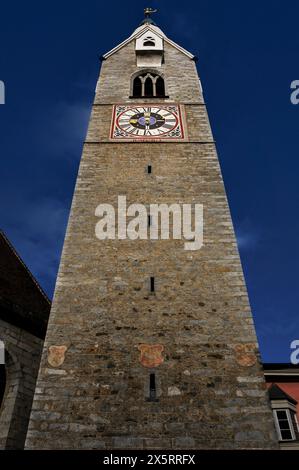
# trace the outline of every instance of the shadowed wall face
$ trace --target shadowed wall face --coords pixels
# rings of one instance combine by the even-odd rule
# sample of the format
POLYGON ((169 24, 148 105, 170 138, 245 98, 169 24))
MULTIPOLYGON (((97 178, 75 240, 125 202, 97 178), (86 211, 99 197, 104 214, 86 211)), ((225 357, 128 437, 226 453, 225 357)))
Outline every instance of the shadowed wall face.
POLYGON ((0 410, 1 408, 2 402, 4 395, 6 384, 6 373, 5 366, 4 364, 0 364, 0 410))

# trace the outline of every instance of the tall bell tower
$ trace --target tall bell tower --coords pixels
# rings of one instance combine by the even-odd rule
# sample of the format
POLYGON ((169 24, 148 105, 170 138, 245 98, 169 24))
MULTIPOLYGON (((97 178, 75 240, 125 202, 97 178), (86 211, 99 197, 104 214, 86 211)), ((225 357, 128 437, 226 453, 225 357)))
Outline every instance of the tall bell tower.
MULTIPOLYGON (((194 56, 166 36, 152 19, 153 10, 146 8, 144 20, 129 38, 104 55, 77 181, 60 265, 27 438, 27 449, 94 449, 275 448, 277 444, 260 362, 256 337, 229 209, 194 56), (147 209, 154 204, 174 205, 178 212, 183 205, 201 204, 203 209, 203 244, 186 250, 185 240, 170 235, 151 237, 153 227, 160 219, 147 214, 147 237, 138 236, 137 228, 122 227, 119 220, 122 205, 138 204, 147 209), (99 229, 108 224, 115 237, 99 236, 99 229), (108 206, 114 208, 116 218, 108 211, 108 206)), ((169 225, 174 228, 174 211, 169 225)))

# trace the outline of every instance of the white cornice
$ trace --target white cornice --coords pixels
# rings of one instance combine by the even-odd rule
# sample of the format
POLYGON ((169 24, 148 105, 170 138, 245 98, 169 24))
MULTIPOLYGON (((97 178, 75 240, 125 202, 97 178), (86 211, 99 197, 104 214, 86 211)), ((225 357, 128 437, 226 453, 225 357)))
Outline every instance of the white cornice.
POLYGON ((194 59, 195 56, 168 38, 166 36, 157 26, 146 24, 136 29, 132 35, 124 41, 103 55, 103 58, 106 59, 118 51, 123 47, 135 39, 139 37, 145 33, 145 32, 150 31, 154 34, 162 38, 166 42, 184 54, 191 59, 194 59))
POLYGON ((280 369, 274 370, 276 369, 270 370, 264 370, 264 375, 267 376, 282 376, 284 377, 299 376, 299 368, 295 369, 290 369, 286 370, 280 369))
POLYGON ((271 405, 272 409, 290 409, 295 412, 296 412, 296 405, 292 403, 287 400, 273 400, 273 399, 269 401, 271 401, 271 405))

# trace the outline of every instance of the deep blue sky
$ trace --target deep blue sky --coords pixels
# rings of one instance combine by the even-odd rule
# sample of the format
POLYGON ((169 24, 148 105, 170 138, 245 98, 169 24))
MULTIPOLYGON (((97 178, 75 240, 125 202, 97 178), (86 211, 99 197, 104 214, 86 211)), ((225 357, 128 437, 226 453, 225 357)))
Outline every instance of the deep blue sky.
POLYGON ((131 34, 142 19, 144 6, 158 7, 157 23, 169 37, 199 57, 198 65, 214 135, 216 141, 238 241, 263 360, 281 362, 289 360, 289 344, 294 339, 299 339, 298 297, 299 261, 298 238, 299 180, 298 137, 299 107, 290 103, 290 82, 299 78, 299 1, 206 1, 196 0, 181 2, 175 0, 126 2, 116 0, 107 3, 97 0, 82 2, 50 0, 7 2, 1 4, 0 52, 0 79, 6 83, 6 105, 0 107, 0 225, 48 294, 52 296, 76 176, 99 68, 99 57, 131 34))

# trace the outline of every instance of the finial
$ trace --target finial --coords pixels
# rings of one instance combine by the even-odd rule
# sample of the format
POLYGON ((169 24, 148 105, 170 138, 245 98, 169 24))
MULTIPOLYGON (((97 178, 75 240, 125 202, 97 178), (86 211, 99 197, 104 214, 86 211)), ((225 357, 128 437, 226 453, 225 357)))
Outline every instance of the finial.
POLYGON ((140 23, 143 24, 151 24, 155 26, 156 26, 156 23, 152 20, 151 16, 153 13, 157 13, 158 10, 154 10, 153 8, 145 8, 144 11, 144 20, 140 23))
POLYGON ((150 8, 145 8, 144 11, 144 18, 142 22, 141 21, 140 26, 147 24, 149 24, 155 26, 157 26, 151 17, 152 14, 157 12, 159 10, 150 8))
POLYGON ((150 18, 152 14, 157 12, 159 10, 150 8, 145 8, 144 11, 145 18, 150 18))

